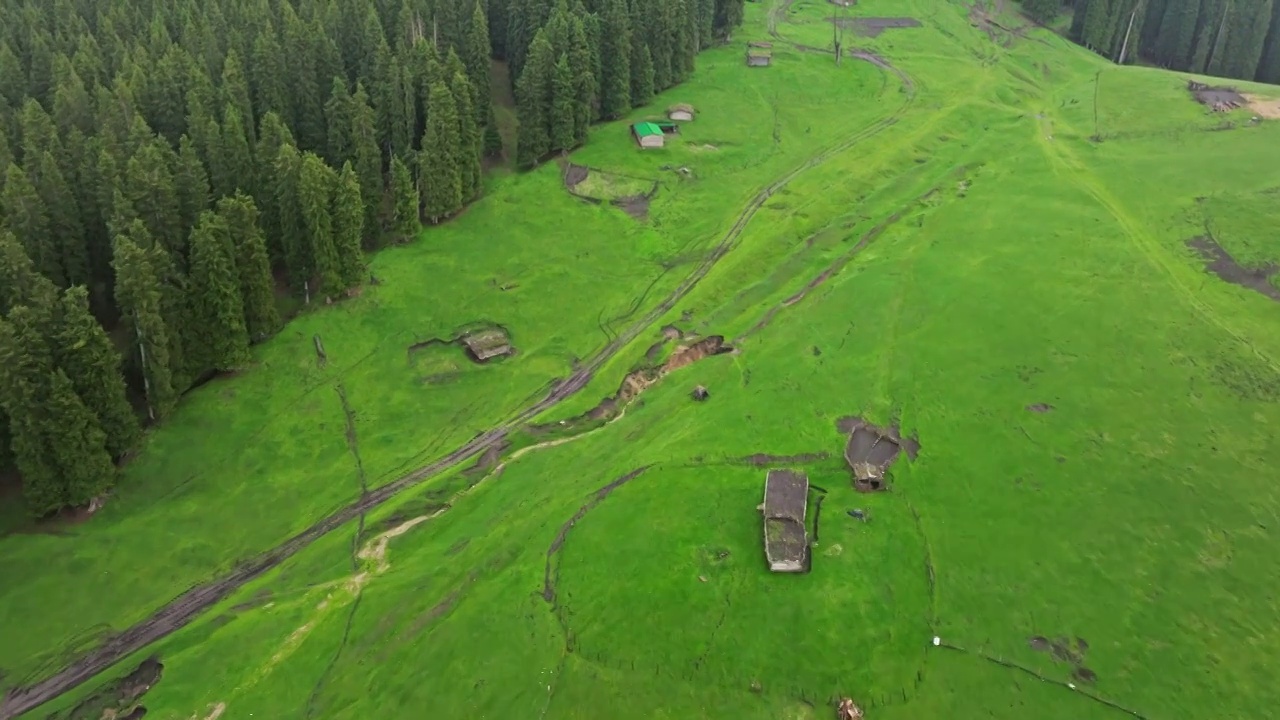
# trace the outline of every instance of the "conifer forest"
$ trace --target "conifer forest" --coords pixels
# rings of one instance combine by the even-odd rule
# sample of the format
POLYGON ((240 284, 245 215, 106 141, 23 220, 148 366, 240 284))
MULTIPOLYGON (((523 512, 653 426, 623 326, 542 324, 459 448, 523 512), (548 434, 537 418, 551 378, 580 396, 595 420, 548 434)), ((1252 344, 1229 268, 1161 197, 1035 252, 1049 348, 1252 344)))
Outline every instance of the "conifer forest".
POLYGON ((364 253, 417 235, 422 223, 441 224, 482 194, 486 164, 505 153, 522 169, 582 143, 592 122, 620 117, 691 74, 697 53, 741 21, 743 0, 489 0, 173 0, 0 0, 0 461, 0 466, 17 468, 30 511, 38 515, 90 502, 113 485, 117 468, 137 445, 145 426, 165 421, 185 392, 217 375, 246 367, 250 346, 277 333, 289 308, 343 301, 369 280, 364 253), (491 62, 508 66, 519 125, 517 147, 503 149, 491 104, 491 62))

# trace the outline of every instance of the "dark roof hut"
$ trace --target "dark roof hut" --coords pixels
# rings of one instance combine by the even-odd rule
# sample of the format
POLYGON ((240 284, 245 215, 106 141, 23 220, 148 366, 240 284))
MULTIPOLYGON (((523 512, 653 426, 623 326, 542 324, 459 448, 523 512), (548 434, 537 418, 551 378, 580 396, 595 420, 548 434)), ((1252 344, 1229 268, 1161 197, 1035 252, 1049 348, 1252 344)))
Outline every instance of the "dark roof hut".
POLYGON ((506 332, 496 327, 467 334, 462 338, 462 342, 473 358, 478 362, 485 362, 495 357, 513 355, 513 350, 506 332))
POLYGON ((801 572, 805 570, 808 558, 808 543, 805 522, 809 484, 806 474, 791 470, 770 470, 766 479, 763 509, 764 539, 766 557, 772 572, 801 572))
POLYGON ((894 428, 880 428, 858 419, 851 428, 844 454, 847 463, 853 472, 855 489, 864 492, 887 490, 885 474, 904 448, 912 458, 918 446, 913 439, 902 439, 894 428))

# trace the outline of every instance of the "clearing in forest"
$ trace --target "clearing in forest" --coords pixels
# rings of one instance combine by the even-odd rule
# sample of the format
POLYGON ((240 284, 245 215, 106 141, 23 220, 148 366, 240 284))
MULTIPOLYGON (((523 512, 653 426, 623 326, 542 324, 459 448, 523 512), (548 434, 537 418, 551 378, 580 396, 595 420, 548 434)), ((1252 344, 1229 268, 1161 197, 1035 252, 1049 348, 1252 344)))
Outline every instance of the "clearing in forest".
MULTIPOLYGON (((877 14, 929 19, 918 27, 861 38, 835 63, 829 2, 751 4, 730 43, 703 52, 689 81, 592 134, 567 163, 492 178, 485 198, 450 223, 370 259, 380 283, 353 300, 306 314, 257 350, 255 368, 196 390, 128 467, 117 497, 92 520, 60 533, 0 537, 1 614, 0 687, 58 696, 27 717, 71 711, 155 655, 164 673, 137 702, 153 717, 409 718, 591 718, 799 718, 832 718, 846 697, 869 719, 1267 717, 1280 702, 1272 675, 1280 557, 1275 551, 1280 373, 1274 267, 1280 266, 1280 123, 1207 112, 1188 95, 1184 77, 1145 67, 1115 66, 1038 27, 994 38, 970 24, 967 6, 903 0, 877 14), (786 469, 803 475, 815 496, 804 517, 810 573, 776 574, 762 558, 761 474, 786 469), (405 351, 425 338, 457 338, 480 321, 507 328, 520 353, 482 366, 453 344, 405 351), (699 112, 662 151, 639 152, 626 128, 680 102, 699 112), (381 547, 391 560, 340 607, 316 607, 361 568, 360 550, 389 529, 423 518, 381 547), (610 202, 646 193, 661 178, 643 224, 565 192, 610 202), (859 493, 844 451, 873 477, 893 477, 883 492, 859 493), (779 59, 766 72, 743 65, 749 47, 779 59), (327 363, 317 366, 313 336, 323 336, 327 363)), ((1240 81, 1240 96, 1276 97, 1276 89, 1240 81)))

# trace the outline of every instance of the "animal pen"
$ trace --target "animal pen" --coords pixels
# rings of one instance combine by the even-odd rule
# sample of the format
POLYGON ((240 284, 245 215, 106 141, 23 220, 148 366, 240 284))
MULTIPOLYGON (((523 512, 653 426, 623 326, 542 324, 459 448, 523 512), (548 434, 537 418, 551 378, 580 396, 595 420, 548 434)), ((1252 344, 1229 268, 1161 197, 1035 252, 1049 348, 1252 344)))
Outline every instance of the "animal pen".
POLYGON ((807 475, 793 470, 770 470, 766 478, 763 508, 763 525, 765 554, 772 572, 803 572, 808 568, 808 541, 805 523, 809 485, 807 475))

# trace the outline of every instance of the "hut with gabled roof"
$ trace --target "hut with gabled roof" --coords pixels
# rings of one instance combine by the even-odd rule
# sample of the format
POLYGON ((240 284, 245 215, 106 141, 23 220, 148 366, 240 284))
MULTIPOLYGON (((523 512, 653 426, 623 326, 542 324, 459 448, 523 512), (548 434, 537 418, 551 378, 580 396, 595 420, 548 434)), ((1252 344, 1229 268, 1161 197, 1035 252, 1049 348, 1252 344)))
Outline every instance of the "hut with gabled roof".
POLYGON ((462 339, 463 344, 474 360, 478 362, 485 362, 496 357, 513 355, 513 350, 509 338, 503 330, 496 328, 492 328, 466 334, 462 339))
POLYGON ((792 470, 770 470, 766 478, 763 511, 764 541, 766 557, 772 572, 802 572, 807 569, 808 553, 808 541, 805 526, 809 480, 804 473, 792 470))

